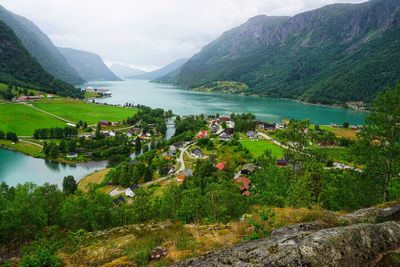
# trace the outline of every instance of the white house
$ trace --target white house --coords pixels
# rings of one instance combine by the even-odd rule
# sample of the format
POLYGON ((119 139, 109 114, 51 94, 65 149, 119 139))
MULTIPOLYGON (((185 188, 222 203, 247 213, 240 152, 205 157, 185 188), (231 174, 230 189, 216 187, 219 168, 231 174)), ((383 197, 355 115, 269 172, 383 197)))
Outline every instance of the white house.
POLYGON ((125 190, 125 195, 129 197, 133 197, 135 196, 135 192, 134 192, 139 186, 136 184, 133 185, 129 187, 125 190))

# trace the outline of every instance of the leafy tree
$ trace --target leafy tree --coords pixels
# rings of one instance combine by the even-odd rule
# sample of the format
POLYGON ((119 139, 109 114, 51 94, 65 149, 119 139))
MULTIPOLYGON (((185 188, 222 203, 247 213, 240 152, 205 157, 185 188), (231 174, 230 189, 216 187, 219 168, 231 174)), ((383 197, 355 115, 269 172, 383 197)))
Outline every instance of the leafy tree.
POLYGON ((63 266, 62 260, 49 248, 45 246, 37 246, 34 250, 28 254, 23 256, 21 260, 21 265, 19 266, 26 267, 59 267, 63 266))
POLYGON ((136 152, 140 152, 142 147, 140 138, 138 136, 135 140, 135 150, 136 152))
POLYGON ((344 122, 343 124, 343 128, 347 129, 348 127, 349 129, 349 124, 350 126, 349 122, 344 122))
POLYGON ((11 132, 7 132, 6 135, 6 139, 15 143, 18 142, 19 139, 18 138, 16 134, 17 133, 11 132))
POLYGON ((5 133, 4 132, 0 130, 0 139, 5 139, 5 133))
POLYGON ((73 176, 69 175, 69 176, 64 177, 62 185, 63 187, 63 191, 68 194, 74 194, 77 189, 77 184, 73 176))
POLYGON ((398 83, 393 89, 389 88, 378 96, 373 105, 372 112, 366 117, 366 125, 358 135, 359 139, 356 145, 355 151, 355 155, 361 163, 365 164, 365 172, 374 176, 377 182, 383 184, 383 200, 386 201, 389 199, 389 186, 393 179, 398 179, 400 171, 400 84, 398 83))

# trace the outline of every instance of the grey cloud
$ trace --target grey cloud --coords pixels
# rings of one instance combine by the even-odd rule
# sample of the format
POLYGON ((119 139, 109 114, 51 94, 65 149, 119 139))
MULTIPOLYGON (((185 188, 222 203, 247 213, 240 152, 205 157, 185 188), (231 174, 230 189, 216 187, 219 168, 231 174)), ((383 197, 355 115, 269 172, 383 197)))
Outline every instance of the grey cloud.
MULTIPOLYGON (((189 57, 198 51, 204 45, 216 38, 226 30, 244 23, 249 18, 258 14, 277 15, 293 15, 300 12, 317 8, 324 5, 344 1, 332 0, 168 0, 0 0, 0 3, 13 12, 25 16, 34 22, 59 46, 76 48, 91 51, 99 54, 108 62, 121 62, 135 66, 147 68, 164 65, 176 59, 183 57, 189 57)), ((352 3, 363 2, 359 0, 346 0, 352 3)))

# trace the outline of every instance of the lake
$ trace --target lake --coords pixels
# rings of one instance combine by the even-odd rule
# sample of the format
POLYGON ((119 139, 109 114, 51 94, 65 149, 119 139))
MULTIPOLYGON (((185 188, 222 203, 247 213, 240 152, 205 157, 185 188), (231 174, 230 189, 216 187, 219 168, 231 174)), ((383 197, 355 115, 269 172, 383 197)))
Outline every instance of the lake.
POLYGON ((141 104, 149 106, 154 108, 158 107, 167 110, 171 110, 176 114, 180 115, 195 114, 224 114, 250 112, 256 115, 258 119, 271 122, 279 122, 283 119, 309 119, 311 122, 321 124, 328 124, 332 123, 341 124, 346 121, 352 124, 363 124, 365 118, 366 112, 357 111, 348 109, 305 104, 293 100, 283 99, 277 99, 260 97, 196 92, 190 91, 171 85, 153 83, 143 80, 127 80, 125 81, 91 82, 84 86, 92 86, 98 88, 104 87, 109 89, 112 93, 112 97, 95 100, 99 102, 122 105, 126 103, 141 104))
POLYGON ((74 176, 77 181, 89 174, 106 167, 107 163, 105 162, 95 162, 75 164, 76 165, 63 164, 47 160, 30 157, 18 152, 0 148, 0 182, 4 180, 8 185, 13 186, 19 183, 32 182, 36 184, 41 185, 45 183, 57 184, 61 190, 62 184, 63 177, 70 175, 74 176))

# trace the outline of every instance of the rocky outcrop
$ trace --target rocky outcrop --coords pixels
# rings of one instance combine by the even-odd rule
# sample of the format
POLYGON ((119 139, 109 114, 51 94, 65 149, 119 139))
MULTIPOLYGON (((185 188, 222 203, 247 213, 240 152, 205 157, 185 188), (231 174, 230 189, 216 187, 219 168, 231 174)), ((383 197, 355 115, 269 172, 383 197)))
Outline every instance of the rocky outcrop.
POLYGON ((400 204, 386 208, 372 208, 361 210, 351 214, 340 216, 338 222, 352 225, 327 228, 327 224, 319 222, 300 224, 275 230, 268 238, 243 243, 231 248, 206 254, 198 258, 187 260, 175 266, 376 266, 381 259, 387 260, 386 256, 400 249, 400 225, 398 221, 400 214, 400 204), (371 223, 360 223, 367 221, 371 223))

